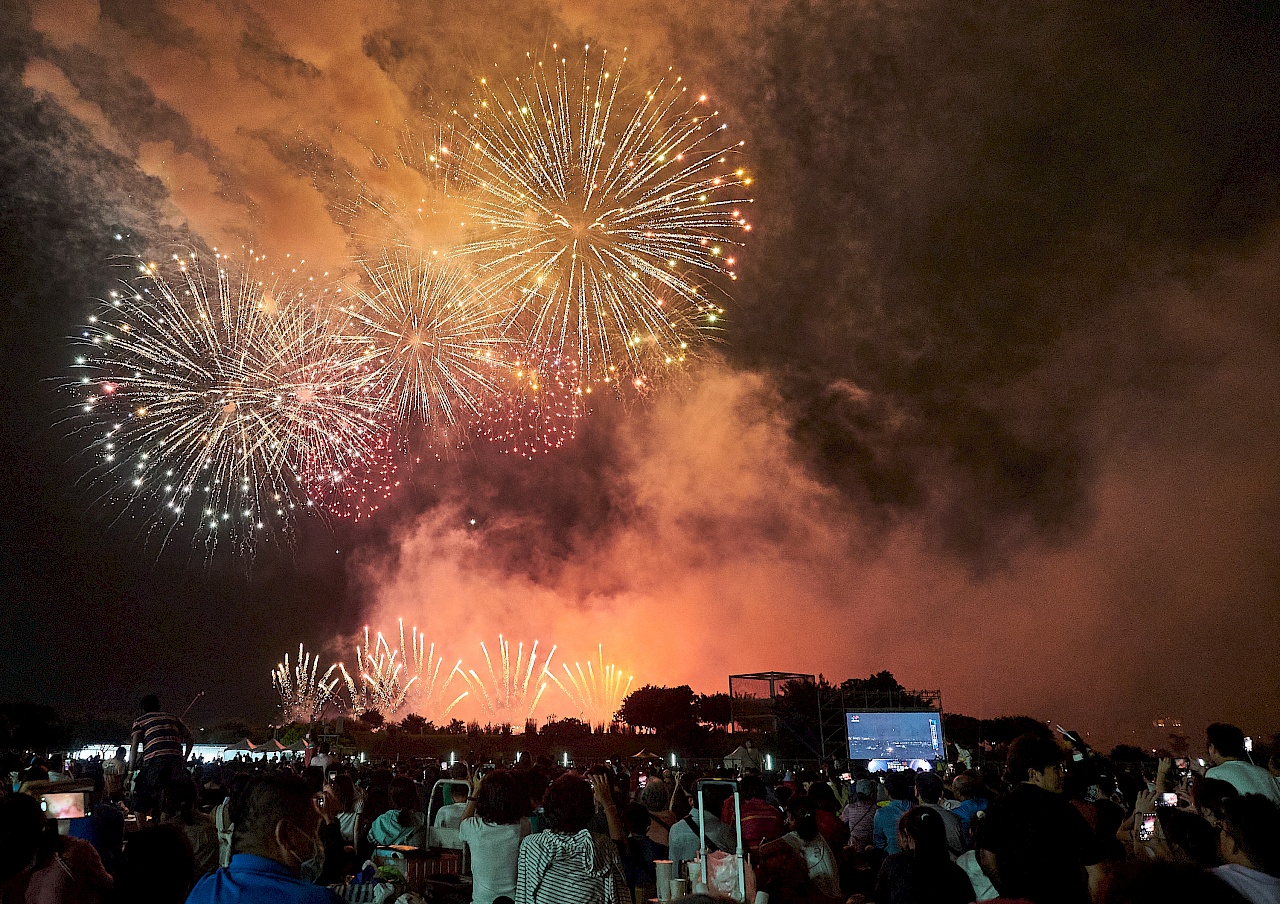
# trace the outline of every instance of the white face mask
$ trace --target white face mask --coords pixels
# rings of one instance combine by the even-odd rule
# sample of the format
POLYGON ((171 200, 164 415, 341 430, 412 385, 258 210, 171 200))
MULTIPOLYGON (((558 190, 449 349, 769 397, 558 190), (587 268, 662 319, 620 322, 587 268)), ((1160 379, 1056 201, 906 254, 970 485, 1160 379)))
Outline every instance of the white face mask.
MULTIPOLYGON (((316 834, 310 834, 311 850, 309 857, 303 857, 287 846, 281 845, 283 852, 292 860, 296 860, 300 871, 305 863, 311 862, 318 867, 322 862, 324 850, 316 834)), ((288 827, 298 833, 306 835, 305 830, 291 823, 285 823, 288 827)))

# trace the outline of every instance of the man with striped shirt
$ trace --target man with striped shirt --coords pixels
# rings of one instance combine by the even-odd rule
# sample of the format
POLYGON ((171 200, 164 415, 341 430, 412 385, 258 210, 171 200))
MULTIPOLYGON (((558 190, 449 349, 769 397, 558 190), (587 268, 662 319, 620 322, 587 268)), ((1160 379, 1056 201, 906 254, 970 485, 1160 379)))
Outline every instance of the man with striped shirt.
POLYGON ((194 742, 192 734, 179 718, 161 710, 158 695, 150 694, 141 700, 142 715, 133 723, 131 747, 129 761, 136 774, 134 789, 136 811, 155 815, 162 790, 173 778, 185 771, 185 762, 190 755, 194 742))

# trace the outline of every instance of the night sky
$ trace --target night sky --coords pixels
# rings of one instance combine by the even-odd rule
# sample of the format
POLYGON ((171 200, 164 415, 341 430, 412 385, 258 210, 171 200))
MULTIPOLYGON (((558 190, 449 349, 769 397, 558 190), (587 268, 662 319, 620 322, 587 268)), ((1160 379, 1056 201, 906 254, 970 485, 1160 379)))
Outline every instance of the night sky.
POLYGON ((48 702, 69 711, 129 715, 140 693, 157 688, 176 710, 204 688, 193 722, 271 715, 270 667, 299 642, 346 659, 356 630, 417 623, 454 658, 476 659, 480 639, 537 638, 571 662, 605 643, 606 654, 647 682, 723 690, 728 672, 785 669, 845 677, 889 669, 908 687, 941 688, 946 709, 986 717, 1021 711, 1121 740, 1160 717, 1235 720, 1255 734, 1279 731, 1280 478, 1280 6, 1264 2, 777 2, 345 3, 82 0, 27 4, 0 0, 0 461, 0 591, 6 617, 0 697, 48 702), (341 272, 359 249, 335 218, 327 172, 361 173, 424 113, 466 99, 477 77, 516 74, 552 44, 628 49, 631 74, 652 81, 672 67, 721 109, 755 176, 749 245, 721 333, 704 363, 641 402, 600 400, 572 445, 528 463, 477 445, 425 462, 393 504, 367 527, 307 520, 294 548, 263 550, 250 565, 174 543, 161 552, 146 545, 139 524, 92 505, 83 443, 66 426, 72 337, 113 280, 112 255, 218 244, 292 253, 341 272))

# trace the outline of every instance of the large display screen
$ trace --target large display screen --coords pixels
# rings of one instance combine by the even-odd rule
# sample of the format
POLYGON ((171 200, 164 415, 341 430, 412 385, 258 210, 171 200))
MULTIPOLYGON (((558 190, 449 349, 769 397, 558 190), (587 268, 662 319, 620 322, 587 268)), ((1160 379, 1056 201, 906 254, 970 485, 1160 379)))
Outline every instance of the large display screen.
POLYGON ((945 759, 940 712, 846 712, 849 759, 869 760, 874 759, 897 761, 945 759))

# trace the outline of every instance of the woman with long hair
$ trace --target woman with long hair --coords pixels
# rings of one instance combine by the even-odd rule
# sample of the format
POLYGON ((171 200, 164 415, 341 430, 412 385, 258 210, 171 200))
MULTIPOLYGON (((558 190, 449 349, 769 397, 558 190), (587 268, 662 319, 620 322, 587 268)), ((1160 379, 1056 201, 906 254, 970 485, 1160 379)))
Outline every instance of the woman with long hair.
POLYGON ((775 863, 780 854, 787 854, 803 863, 813 887, 820 894, 830 896, 839 895, 840 891, 838 868, 834 854, 821 833, 818 821, 817 810, 811 798, 806 795, 797 795, 790 798, 787 805, 787 827, 789 831, 777 840, 764 844, 761 849, 762 861, 775 863))
POLYGON ((423 848, 427 847, 427 827, 425 814, 421 811, 421 804, 416 785, 408 777, 400 776, 393 779, 388 790, 392 806, 372 823, 368 833, 369 841, 378 846, 397 845, 406 845, 423 848))
POLYGON ((916 806, 907 811, 900 819, 898 829, 900 852, 886 858, 878 876, 874 896, 875 904, 968 904, 974 900, 973 888, 965 872, 950 859, 945 826, 938 812, 926 806, 916 806))

